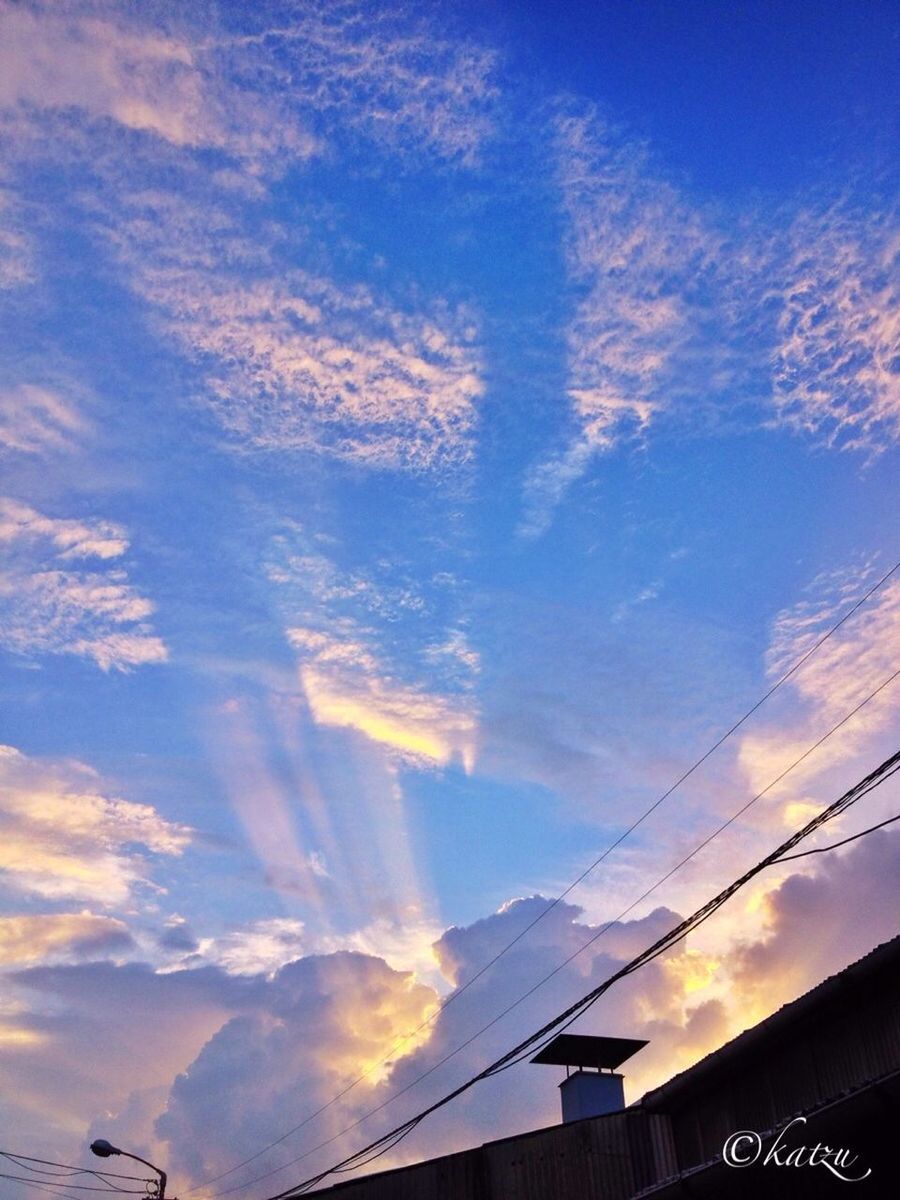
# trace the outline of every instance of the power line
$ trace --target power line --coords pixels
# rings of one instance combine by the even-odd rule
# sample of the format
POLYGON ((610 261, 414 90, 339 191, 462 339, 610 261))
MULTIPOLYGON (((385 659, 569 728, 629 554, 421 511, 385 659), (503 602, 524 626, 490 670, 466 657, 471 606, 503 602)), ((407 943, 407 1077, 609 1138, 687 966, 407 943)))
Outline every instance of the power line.
POLYGON ((340 1131, 290 1160, 239 1185, 234 1185, 213 1195, 212 1199, 234 1193, 277 1174, 337 1140, 375 1115, 430 1075, 495 1025, 592 945, 614 925, 622 920, 741 816, 794 770, 899 676, 899 669, 885 680, 760 791, 723 822, 688 854, 631 903, 616 917, 605 924, 577 950, 482 1027, 410 1082, 340 1131))
MULTIPOLYGON (((27 1186, 58 1198, 62 1197, 66 1200, 83 1200, 83 1198, 75 1195, 74 1193, 62 1190, 58 1190, 51 1187, 45 1186, 41 1183, 29 1180, 27 1186)), ((0 1178, 14 1179, 12 1177, 0 1174, 0 1178)))
POLYGON ((62 1188, 70 1188, 74 1190, 108 1194, 129 1194, 147 1196, 147 1189, 128 1189, 113 1187, 102 1187, 71 1183, 67 1181, 55 1185, 45 1178, 35 1179, 29 1176, 17 1176, 4 1173, 0 1173, 0 1178, 37 1185, 39 1184, 49 1188, 56 1186, 62 1188))
POLYGON ((900 820, 900 813, 843 840, 827 845, 784 857, 780 861, 790 861, 816 854, 826 853, 852 842, 895 822, 900 820))
POLYGON ((303 1193, 332 1174, 349 1172, 370 1163, 392 1148, 418 1126, 425 1118, 480 1082, 515 1064, 561 1027, 565 1028, 590 1007, 619 980, 635 972, 685 938, 687 934, 701 925, 752 879, 770 866, 779 862, 785 853, 876 788, 900 768, 900 751, 898 751, 759 862, 648 948, 492 1064, 401 1125, 329 1168, 273 1196, 268 1200, 285 1200, 303 1193))
POLYGON ((0 1178, 15 1182, 21 1182, 48 1194, 72 1200, 79 1200, 75 1192, 91 1192, 112 1195, 136 1195, 147 1197, 152 1194, 147 1188, 156 1182, 148 1178, 76 1166, 0 1150, 0 1158, 6 1159, 12 1167, 27 1171, 30 1175, 20 1176, 0 1172, 0 1178), (73 1182, 79 1176, 89 1176, 105 1186, 86 1185, 73 1182), (144 1187, 137 1189, 122 1187, 113 1182, 115 1180, 142 1183, 144 1187))
POLYGON ((0 1150, 0 1156, 8 1159, 15 1165, 28 1170, 37 1172, 38 1168, 27 1165, 33 1163, 48 1167, 56 1167, 58 1171, 76 1174, 87 1174, 102 1178, 122 1179, 139 1182, 148 1182, 145 1177, 119 1173, 93 1168, 78 1167, 70 1164, 65 1164, 8 1151, 0 1150))
MULTIPOLYGON (((555 898, 473 975, 440 1004, 436 1010, 410 1032, 405 1035, 380 1059, 373 1063, 329 1100, 283 1134, 230 1168, 193 1186, 189 1191, 198 1191, 229 1176, 281 1144, 339 1101, 378 1068, 386 1063, 415 1036, 430 1024, 521 940, 578 886, 671 795, 786 682, 896 573, 900 565, 899 559, 852 606, 836 623, 832 626, 736 721, 652 804, 555 898)), ((296 1161, 292 1161, 249 1182, 245 1186, 273 1174, 296 1161)), ((232 1188, 212 1195, 221 1196, 238 1189, 232 1188)))

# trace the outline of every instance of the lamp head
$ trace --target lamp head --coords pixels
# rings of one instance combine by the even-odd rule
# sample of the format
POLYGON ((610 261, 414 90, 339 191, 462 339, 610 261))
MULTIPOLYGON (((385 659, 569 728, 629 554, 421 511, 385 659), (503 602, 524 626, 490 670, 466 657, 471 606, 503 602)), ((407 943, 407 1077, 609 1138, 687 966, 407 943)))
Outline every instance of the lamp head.
POLYGON ((91 1151, 97 1156, 105 1158, 120 1154, 120 1150, 115 1147, 105 1139, 98 1139, 90 1144, 91 1151))

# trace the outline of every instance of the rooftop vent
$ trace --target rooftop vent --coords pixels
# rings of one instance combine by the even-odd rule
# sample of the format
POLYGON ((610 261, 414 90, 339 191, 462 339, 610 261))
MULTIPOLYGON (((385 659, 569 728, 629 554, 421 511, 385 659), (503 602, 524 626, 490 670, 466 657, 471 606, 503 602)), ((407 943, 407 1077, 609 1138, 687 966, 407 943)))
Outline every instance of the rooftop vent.
POLYGON ((564 1034, 560 1034, 544 1047, 531 1061, 541 1064, 566 1066, 566 1077, 559 1086, 562 1106, 562 1118, 564 1123, 624 1110, 623 1076, 614 1070, 648 1043, 644 1040, 564 1034))

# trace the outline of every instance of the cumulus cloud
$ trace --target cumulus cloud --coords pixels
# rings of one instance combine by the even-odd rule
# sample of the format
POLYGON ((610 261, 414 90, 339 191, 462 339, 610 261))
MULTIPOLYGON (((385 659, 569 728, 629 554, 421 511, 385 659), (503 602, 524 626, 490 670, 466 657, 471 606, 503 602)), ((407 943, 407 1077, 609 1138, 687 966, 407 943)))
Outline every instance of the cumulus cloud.
MULTIPOLYGON (((442 975, 459 988, 540 913, 546 914, 498 965, 438 1011, 437 991, 371 954, 355 952, 309 953, 274 970, 265 960, 273 941, 301 953, 302 931, 285 921, 251 926, 218 943, 223 952, 239 951, 228 965, 156 973, 143 964, 46 966, 20 972, 10 979, 28 1006, 6 1020, 19 1041, 3 1065, 9 1095, 18 1096, 25 1083, 51 1139, 88 1123, 94 1133, 127 1135, 131 1146, 157 1149, 184 1183, 222 1171, 329 1102, 363 1071, 367 1076, 294 1137, 231 1177, 230 1185, 259 1196, 302 1177, 398 1123, 482 1067, 677 924, 678 914, 664 906, 599 933, 576 906, 535 897, 514 900, 472 925, 447 929, 433 945, 442 975), (409 1091, 326 1149, 252 1185, 256 1175, 268 1173, 351 1124, 408 1086, 409 1091), (471 1045, 461 1044, 571 955, 584 951, 471 1045), (84 1055, 98 1023, 104 1028, 104 1056, 84 1055), (242 952, 264 950, 256 975, 242 952)), ((896 932, 887 898, 896 886, 900 837, 884 831, 819 860, 809 859, 786 876, 736 898, 716 921, 611 990, 578 1024, 575 1031, 649 1038, 651 1044, 627 1066, 627 1098, 631 1101, 896 932), (725 936, 709 930, 725 918, 725 936)), ((382 1166, 448 1152, 558 1121, 557 1078, 550 1069, 524 1064, 476 1088, 427 1121, 382 1166)), ((12 1108, 10 1128, 23 1118, 12 1108)))
POLYGON ((4 992, 18 1001, 19 1009, 8 1022, 21 1039, 15 1053, 4 1054, 0 1063, 0 1091, 4 1097, 3 1124, 11 1145, 40 1145, 54 1151, 45 1156, 63 1162, 79 1161, 91 1136, 121 1137, 136 1152, 162 1148, 153 1142, 152 1122, 177 1074, 187 1068, 211 1036, 232 1016, 254 1005, 255 983, 209 968, 159 975, 148 964, 93 962, 74 965, 41 965, 4 976, 4 992), (102 1054, 96 1048, 102 1035, 102 1054))
POLYGON ((134 942, 128 928, 120 919, 83 912, 28 914, 0 918, 0 965, 4 968, 28 966, 56 956, 102 958, 112 953, 132 949, 134 942))
MULTIPOLYGON (((274 977, 264 1016, 235 1018, 211 1040, 183 1078, 176 1081, 156 1130, 168 1140, 170 1155, 194 1176, 221 1170, 334 1097, 354 1077, 373 1066, 435 1009, 435 993, 388 969, 379 959, 341 953, 292 963, 274 977), (291 1036, 296 1021, 307 1030, 303 1038, 291 1036)), ((234 1185, 249 1188, 255 1176, 285 1162, 345 1127, 410 1084, 410 1092, 368 1121, 348 1137, 258 1186, 268 1187, 300 1177, 395 1124, 509 1047, 513 1040, 614 969, 676 920, 676 915, 662 908, 642 920, 614 926, 586 953, 516 1011, 417 1085, 413 1083, 597 931, 579 921, 579 909, 561 904, 505 957, 503 968, 479 980, 398 1051, 392 1070, 375 1071, 284 1146, 232 1177, 234 1185)), ((378 1166, 448 1152, 483 1140, 558 1121, 557 1081, 548 1070, 526 1065, 470 1092, 423 1126, 406 1145, 378 1166), (532 1073, 526 1087, 521 1072, 532 1073)), ((652 1024, 657 1040, 643 1067, 644 1078, 659 1079, 675 1048, 700 1054, 723 1026, 715 1004, 698 1014, 702 1000, 685 1003, 684 972, 669 972, 663 959, 603 1002, 603 1010, 589 1018, 591 1030, 639 1036, 652 1024)), ((549 903, 537 897, 516 902, 467 928, 448 930, 434 947, 443 971, 462 983, 549 903)))
POLYGON ((763 935, 757 939, 739 937, 730 959, 730 971, 746 1009, 745 1022, 752 1023, 755 1013, 765 1015, 775 1007, 795 997, 816 981, 837 970, 897 934, 896 914, 890 899, 900 886, 900 835, 886 830, 871 834, 844 850, 824 855, 817 871, 791 874, 761 899, 755 916, 763 923, 763 935))
POLYGON ((899 245, 893 213, 854 213, 847 204, 835 204, 827 208, 800 212, 788 232, 786 259, 777 277, 780 296, 777 343, 774 355, 776 420, 831 446, 877 453, 900 436, 900 301, 897 284, 899 245))
MULTIPOLYGON (((379 959, 347 951, 325 956, 311 956, 286 965, 272 978, 257 1012, 231 1019, 207 1044, 185 1074, 176 1079, 156 1130, 193 1178, 220 1169, 271 1140, 273 1130, 284 1125, 286 1113, 301 1115, 331 1098, 350 1078, 375 1065, 397 1039, 420 1024, 436 1004, 433 990, 415 982, 411 975, 394 971, 379 959)), ((346 1107, 335 1105, 326 1121, 336 1132, 347 1115, 346 1107)), ((372 1099, 372 1083, 360 1088, 360 1098, 372 1099)))
POLYGON ((144 855, 180 856, 191 837, 186 826, 164 820, 154 808, 110 795, 93 769, 74 761, 53 762, 29 757, 9 745, 0 750, 0 776, 3 786, 0 808, 0 864, 7 873, 7 886, 15 892, 55 900, 79 899, 106 907, 124 905, 139 886, 150 882, 150 867, 144 855))
MULTIPOLYGON (((0 448, 25 454, 41 455, 58 451, 71 450, 88 428, 87 422, 74 403, 53 389, 33 384, 22 384, 0 391, 0 448)), ((3 501, 1 520, 11 502, 3 501)))
POLYGON ((0 575, 0 608, 5 616, 0 643, 16 654, 72 654, 92 660, 104 670, 127 670, 136 665, 166 661, 168 654, 163 641, 153 633, 148 620, 155 606, 136 591, 122 568, 107 568, 102 571, 74 570, 68 564, 77 559, 115 560, 124 555, 129 543, 123 527, 105 520, 78 520, 48 517, 19 501, 7 498, 0 501, 0 548, 6 548, 0 575))

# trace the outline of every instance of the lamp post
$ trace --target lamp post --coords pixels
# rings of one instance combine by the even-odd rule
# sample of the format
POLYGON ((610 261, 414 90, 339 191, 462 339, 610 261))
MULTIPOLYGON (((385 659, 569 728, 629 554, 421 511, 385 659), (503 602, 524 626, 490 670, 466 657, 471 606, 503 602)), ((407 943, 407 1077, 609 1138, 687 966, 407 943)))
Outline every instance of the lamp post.
POLYGON ((159 1177, 157 1200, 165 1200, 165 1191, 167 1179, 167 1173, 144 1159, 132 1153, 119 1149, 104 1139, 98 1139, 90 1144, 91 1152, 100 1157, 105 1158, 115 1155, 120 1155, 128 1157, 148 1167, 155 1172, 159 1177))

